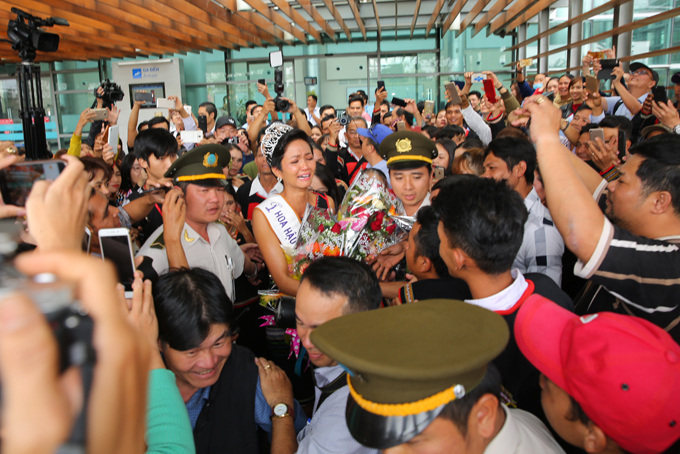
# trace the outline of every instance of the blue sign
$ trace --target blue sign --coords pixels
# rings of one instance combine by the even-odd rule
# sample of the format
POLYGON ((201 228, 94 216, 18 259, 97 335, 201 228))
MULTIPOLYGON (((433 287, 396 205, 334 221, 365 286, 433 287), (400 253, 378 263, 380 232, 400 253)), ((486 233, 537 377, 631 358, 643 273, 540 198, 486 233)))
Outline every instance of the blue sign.
POLYGON ((132 69, 132 75, 133 79, 138 79, 142 78, 142 69, 140 68, 136 68, 138 69, 132 69))

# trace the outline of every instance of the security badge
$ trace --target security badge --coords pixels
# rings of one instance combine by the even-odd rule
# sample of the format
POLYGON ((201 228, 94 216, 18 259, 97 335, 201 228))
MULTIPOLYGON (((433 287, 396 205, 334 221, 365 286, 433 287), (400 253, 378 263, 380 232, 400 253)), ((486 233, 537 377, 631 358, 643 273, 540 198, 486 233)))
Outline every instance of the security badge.
POLYGON ((405 138, 398 140, 395 145, 397 153, 401 153, 408 152, 412 150, 412 146, 411 142, 408 138, 405 138))
POLYGON ((208 152, 204 156, 203 162, 203 166, 209 168, 216 167, 218 163, 218 158, 216 154, 208 152))

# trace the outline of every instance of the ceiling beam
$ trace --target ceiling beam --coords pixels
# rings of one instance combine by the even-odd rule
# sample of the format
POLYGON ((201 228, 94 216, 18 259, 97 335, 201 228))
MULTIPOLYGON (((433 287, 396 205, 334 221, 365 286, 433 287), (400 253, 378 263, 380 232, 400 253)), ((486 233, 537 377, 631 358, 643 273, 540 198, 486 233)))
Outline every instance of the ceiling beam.
POLYGON ((520 25, 526 23, 531 19, 537 15, 543 10, 550 7, 554 3, 559 0, 538 0, 540 1, 528 9, 514 20, 505 26, 506 32, 510 32, 520 25))
MULTIPOLYGON (((377 25, 377 34, 378 40, 381 40, 381 34, 382 34, 380 21, 379 16, 379 14, 376 0, 372 0, 373 9, 375 18, 377 25)), ((414 18, 416 17, 417 13, 414 13, 414 18)), ((420 0, 418 0, 419 4, 420 0)))
POLYGON ((517 0, 512 6, 501 13, 496 19, 492 21, 490 25, 487 29, 487 36, 490 36, 494 32, 502 28, 507 24, 515 19, 536 3, 538 0, 517 0))
POLYGON ((246 0, 244 1, 259 13, 285 31, 290 33, 306 45, 308 44, 305 34, 293 26, 285 19, 268 6, 261 0, 246 0))
POLYGON ((449 15, 442 28, 442 37, 447 33, 451 25, 455 19, 460 13, 463 7, 464 7, 468 0, 458 0, 457 2, 449 14, 449 15))
POLYGON ((332 0, 323 0, 324 3, 340 26, 343 30, 349 42, 352 42, 352 38, 351 33, 348 28, 342 17, 339 13, 332 0))
POLYGON ((410 32, 410 37, 412 40, 415 27, 418 17, 420 9, 421 1, 422 0, 416 0, 416 3, 413 18, 411 25, 410 32))
POLYGON ((316 7, 313 6, 310 0, 298 0, 298 2, 305 11, 310 15, 333 42, 337 44, 337 40, 335 32, 333 29, 320 14, 316 7))
POLYGON ((461 24, 460 29, 456 31, 456 37, 460 36, 460 35, 472 22, 483 10, 488 4, 492 0, 478 0, 472 8, 466 15, 461 24))
POLYGON ((514 0, 497 0, 496 2, 489 10, 480 20, 475 26, 472 32, 472 38, 480 31, 492 20, 508 6, 514 0))
POLYGON ((294 22, 301 28, 314 38, 318 42, 323 44, 323 39, 320 33, 299 13, 289 4, 287 0, 271 0, 276 6, 294 22))
POLYGON ((438 16, 446 0, 437 0, 432 14, 429 19, 426 27, 425 38, 428 37, 431 30, 435 24, 438 16))
MULTIPOLYGON (((260 15, 253 11, 240 11, 234 14, 252 23, 257 27, 262 30, 267 31, 277 38, 281 42, 289 45, 293 45, 293 40, 285 39, 283 32, 278 28, 273 26, 272 22, 260 15)), ((276 44, 278 47, 279 43, 276 44)))
POLYGON ((510 51, 515 50, 532 43, 577 23, 580 23, 594 16, 605 12, 618 6, 620 6, 631 1, 632 0, 612 0, 589 11, 560 24, 554 26, 543 32, 538 34, 535 36, 513 46, 505 50, 510 51))
POLYGON ((360 16, 358 8, 355 0, 348 0, 348 4, 353 13, 355 20, 356 21, 365 41, 367 40, 366 30, 363 21, 360 16))
MULTIPOLYGON (((573 42, 565 46, 544 52, 535 56, 527 57, 536 59, 541 58, 576 47, 603 40, 610 37, 635 30, 636 29, 672 18, 680 15, 680 7, 671 10, 625 24, 589 38, 573 42)), ((518 61, 503 65, 506 66, 514 66, 518 61)), ((638 56, 632 56, 631 60, 641 58, 638 56)), ((618 60, 629 61, 628 59, 624 60, 622 58, 618 60)))

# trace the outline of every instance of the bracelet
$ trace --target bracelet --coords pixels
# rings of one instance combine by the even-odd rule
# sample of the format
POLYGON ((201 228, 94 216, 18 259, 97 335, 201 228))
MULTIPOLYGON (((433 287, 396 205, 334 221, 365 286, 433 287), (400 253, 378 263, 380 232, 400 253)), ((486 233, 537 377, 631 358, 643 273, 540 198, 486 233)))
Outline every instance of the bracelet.
POLYGON ((244 268, 244 275, 247 279, 251 279, 255 278, 258 274, 258 269, 256 264, 253 261, 253 264, 255 264, 255 271, 252 276, 251 274, 250 277, 246 272, 244 268))
POLYGON ((329 142, 328 142, 327 146, 333 147, 336 148, 338 147, 337 144, 333 144, 329 142))

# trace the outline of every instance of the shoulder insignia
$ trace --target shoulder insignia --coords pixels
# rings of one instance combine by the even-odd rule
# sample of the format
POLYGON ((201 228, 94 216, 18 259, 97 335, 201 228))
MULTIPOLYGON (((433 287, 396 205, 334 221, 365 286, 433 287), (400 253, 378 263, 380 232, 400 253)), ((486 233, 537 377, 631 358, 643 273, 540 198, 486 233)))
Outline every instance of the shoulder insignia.
POLYGON ((184 240, 188 242, 188 243, 192 243, 194 240, 195 242, 195 238, 191 238, 188 236, 188 232, 185 228, 184 233, 184 240))
POLYGON ((163 250, 165 247, 164 235, 162 232, 154 241, 150 246, 150 248, 163 250))

